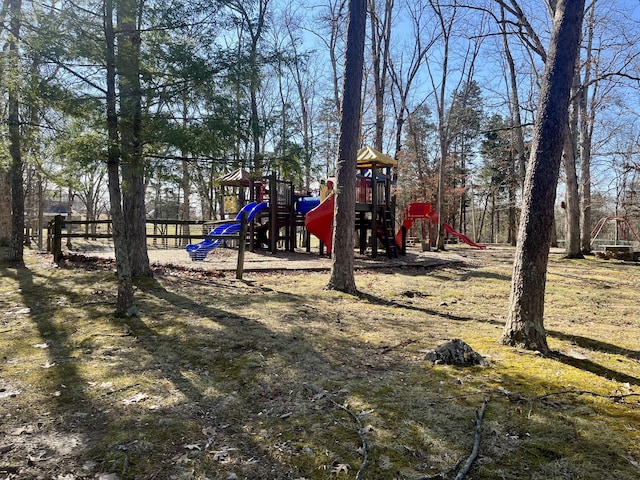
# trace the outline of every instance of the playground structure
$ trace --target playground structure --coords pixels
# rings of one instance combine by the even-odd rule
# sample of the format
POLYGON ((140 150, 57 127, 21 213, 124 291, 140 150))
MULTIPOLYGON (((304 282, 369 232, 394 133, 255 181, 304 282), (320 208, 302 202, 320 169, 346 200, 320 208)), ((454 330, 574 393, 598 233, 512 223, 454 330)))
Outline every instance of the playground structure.
MULTIPOLYGON (((192 260, 203 260, 210 251, 225 243, 225 236, 237 235, 242 214, 246 212, 248 225, 248 244, 251 252, 258 248, 265 248, 276 254, 279 243, 288 251, 294 251, 297 246, 297 232, 304 228, 307 233, 307 248, 309 252, 309 235, 313 233, 320 241, 320 252, 326 245, 327 253, 331 254, 335 197, 332 191, 324 198, 308 196, 299 196, 295 194, 292 182, 277 179, 275 173, 259 179, 253 179, 245 172, 237 171, 219 179, 219 185, 249 189, 249 201, 232 220, 220 222, 202 242, 188 245, 186 249, 192 260)), ((406 235, 416 219, 427 219, 437 224, 439 216, 429 203, 415 202, 408 204, 405 209, 404 222, 399 231, 395 231, 395 201, 391 187, 396 178, 393 168, 398 165, 396 160, 370 147, 364 147, 358 151, 356 180, 355 227, 359 250, 362 255, 370 248, 372 257, 377 257, 379 242, 390 259, 406 251, 406 235)), ((485 248, 447 224, 443 224, 446 232, 477 248, 485 248)), ((242 191, 236 195, 239 202, 246 198, 246 192, 242 191)), ((329 179, 328 186, 333 182, 329 179)))
MULTIPOLYGON (((406 205, 404 222, 399 231, 395 233, 395 199, 391 194, 391 186, 395 179, 393 167, 397 166, 397 161, 370 147, 364 147, 358 151, 356 185, 356 228, 360 253, 363 254, 369 243, 372 257, 376 257, 378 252, 378 239, 384 247, 389 258, 395 257, 406 250, 406 233, 417 219, 428 219, 437 224, 439 216, 430 203, 414 202, 406 205)), ((319 238, 326 246, 330 254, 332 247, 332 231, 335 196, 330 194, 321 204, 307 214, 305 223, 307 230, 319 238)), ((465 235, 456 231, 450 224, 444 224, 445 231, 472 246, 478 248, 486 248, 486 246, 478 244, 465 235)))
POLYGON ((638 260, 640 256, 640 239, 630 224, 626 217, 612 216, 601 218, 596 224, 591 233, 590 247, 594 250, 596 256, 600 258, 610 259, 611 258, 625 260, 638 260), (598 238, 604 234, 607 227, 612 224, 614 225, 613 239, 607 239, 603 242, 598 238))
POLYGON ((300 197, 295 194, 292 182, 277 179, 275 172, 259 179, 253 179, 245 172, 237 171, 226 175, 218 180, 220 186, 236 188, 237 201, 242 202, 248 188, 249 203, 242 207, 234 219, 217 222, 216 226, 202 242, 187 245, 186 250, 192 260, 204 260, 208 254, 216 248, 227 243, 226 239, 235 240, 239 230, 242 213, 247 213, 249 250, 254 252, 256 248, 265 248, 273 253, 277 252, 279 243, 283 244, 286 251, 294 251, 297 246, 297 229, 304 226, 305 214, 320 203, 319 197, 300 197))
MULTIPOLYGON (((395 219, 393 213, 395 209, 395 199, 391 195, 391 184, 395 179, 392 169, 397 165, 397 161, 390 157, 370 147, 365 147, 359 150, 357 159, 356 190, 356 229, 360 253, 363 254, 370 244, 372 257, 376 257, 378 253, 378 239, 383 245, 389 258, 397 256, 399 248, 395 241, 395 219)), ((332 250, 332 234, 335 198, 331 193, 323 202, 306 215, 305 224, 306 229, 320 239, 327 248, 329 254, 332 250)))

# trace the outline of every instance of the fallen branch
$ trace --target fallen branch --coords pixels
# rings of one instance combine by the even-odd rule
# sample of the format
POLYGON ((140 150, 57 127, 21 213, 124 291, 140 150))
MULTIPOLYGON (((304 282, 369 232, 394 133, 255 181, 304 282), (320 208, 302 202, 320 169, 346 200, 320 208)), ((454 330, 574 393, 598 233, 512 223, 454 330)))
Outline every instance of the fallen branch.
POLYGON ((417 478, 416 480, 436 480, 445 479, 450 474, 459 468, 460 464, 461 464, 463 460, 461 457, 453 466, 446 470, 437 474, 417 478))
POLYGON ((115 390, 111 390, 106 392, 102 395, 100 396, 109 396, 140 386, 140 383, 135 383, 137 384, 127 385, 115 390))
POLYGON ((553 392, 528 399, 526 399, 529 403, 529 409, 528 418, 532 415, 535 402, 544 400, 553 396, 570 395, 590 395, 599 398, 603 398, 611 400, 615 402, 621 402, 625 398, 636 396, 640 396, 640 393, 620 394, 613 395, 597 394, 599 393, 583 390, 562 390, 564 391, 553 392))
POLYGON ((358 429, 357 430, 362 452, 363 460, 355 476, 355 480, 359 480, 362 472, 366 467, 368 463, 368 451, 366 439, 364 435, 364 428, 360 419, 355 413, 345 406, 337 402, 332 398, 325 393, 325 397, 336 407, 346 412, 350 415, 357 425, 358 429))
POLYGON ((498 393, 505 395, 511 402, 524 403, 528 403, 530 407, 528 415, 530 417, 533 411, 534 402, 539 402, 551 397, 566 395, 589 395, 594 397, 608 399, 615 402, 620 403, 626 398, 635 397, 640 397, 640 393, 635 392, 626 394, 600 394, 595 392, 584 390, 562 390, 528 398, 519 394, 515 394, 501 387, 497 389, 498 393))
MULTIPOLYGON (((462 480, 467 474, 478 455, 479 451, 481 435, 481 426, 483 417, 489 400, 485 399, 482 404, 476 415, 475 424, 475 437, 473 447, 471 453, 456 476, 454 480, 462 480)), ((445 479, 449 474, 458 469, 459 465, 463 462, 461 458, 454 466, 445 471, 433 475, 420 477, 415 480, 432 480, 445 479)))
POLYGON ((552 392, 542 395, 528 399, 529 402, 533 403, 533 402, 542 400, 549 397, 556 396, 572 394, 579 395, 588 395, 600 398, 604 398, 609 399, 615 401, 621 401, 622 399, 636 396, 640 397, 640 393, 618 394, 609 395, 583 390, 561 390, 563 391, 552 392))
POLYGON ((483 417, 486 407, 488 403, 488 399, 485 399, 477 414, 475 422, 475 438, 473 447, 472 452, 465 462, 463 466, 455 478, 455 480, 462 480, 466 475, 470 469, 472 464, 478 456, 480 444, 481 434, 481 426, 483 417))
POLYGON ((382 349, 380 353, 383 354, 389 353, 391 351, 398 348, 402 348, 414 343, 417 343, 417 340, 413 339, 410 339, 403 341, 395 345, 383 347, 381 347, 382 349))

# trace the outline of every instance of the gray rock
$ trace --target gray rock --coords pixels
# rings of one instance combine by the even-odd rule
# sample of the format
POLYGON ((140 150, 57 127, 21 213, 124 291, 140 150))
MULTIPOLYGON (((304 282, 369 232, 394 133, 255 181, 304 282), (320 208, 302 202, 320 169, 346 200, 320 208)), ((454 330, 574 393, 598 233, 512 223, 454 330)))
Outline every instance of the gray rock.
POLYGON ((430 361, 436 364, 444 364, 460 366, 465 366, 480 365, 485 366, 489 364, 482 356, 473 350, 470 346, 460 339, 455 339, 443 344, 425 355, 425 360, 430 361))

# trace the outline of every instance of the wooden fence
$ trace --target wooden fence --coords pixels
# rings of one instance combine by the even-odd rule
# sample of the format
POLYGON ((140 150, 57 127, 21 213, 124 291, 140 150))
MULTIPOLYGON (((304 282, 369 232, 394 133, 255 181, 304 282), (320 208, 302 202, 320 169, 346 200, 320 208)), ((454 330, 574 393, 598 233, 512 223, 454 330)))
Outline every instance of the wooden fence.
MULTIPOLYGON (((147 233, 147 239, 151 239, 153 245, 157 245, 157 241, 161 240, 161 246, 166 248, 173 239, 175 248, 181 246, 177 241, 186 240, 190 243, 194 240, 212 239, 231 240, 238 240, 239 246, 238 260, 236 272, 236 278, 241 279, 243 274, 244 256, 246 246, 247 228, 247 214, 243 212, 242 219, 237 223, 240 223, 240 231, 235 235, 210 235, 206 233, 216 225, 234 223, 234 220, 209 221, 159 220, 147 220, 147 229, 154 233, 147 233), (196 226, 201 233, 191 233, 190 226, 196 226), (169 233, 170 227, 174 227, 174 233, 169 233), (188 233, 184 233, 188 229, 188 233)), ((62 215, 57 215, 48 223, 47 250, 53 254, 55 264, 63 260, 63 238, 70 246, 72 238, 81 238, 87 240, 112 239, 112 225, 110 220, 65 220, 62 215)))

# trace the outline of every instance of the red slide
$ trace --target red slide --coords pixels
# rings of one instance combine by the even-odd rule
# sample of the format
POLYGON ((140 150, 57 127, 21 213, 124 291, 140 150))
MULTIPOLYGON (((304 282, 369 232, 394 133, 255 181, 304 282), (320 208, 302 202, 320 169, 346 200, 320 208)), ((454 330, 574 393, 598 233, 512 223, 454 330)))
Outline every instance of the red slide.
MULTIPOLYGON (((405 219, 402 226, 408 232, 416 219, 429 218, 434 222, 438 221, 437 211, 435 211, 430 203, 422 202, 412 202, 407 205, 405 209, 405 219)), ((399 247, 402 246, 402 228, 396 233, 396 243, 399 247)))
POLYGON ((443 225, 445 230, 449 233, 461 239, 462 241, 471 246, 482 249, 486 248, 486 245, 482 245, 477 243, 472 240, 467 236, 461 233, 456 231, 450 224, 444 223, 443 225))
POLYGON ((321 203, 316 207, 308 212, 305 217, 305 226, 308 231, 320 239, 325 245, 327 249, 327 253, 331 255, 332 247, 332 241, 335 195, 331 194, 321 203))

